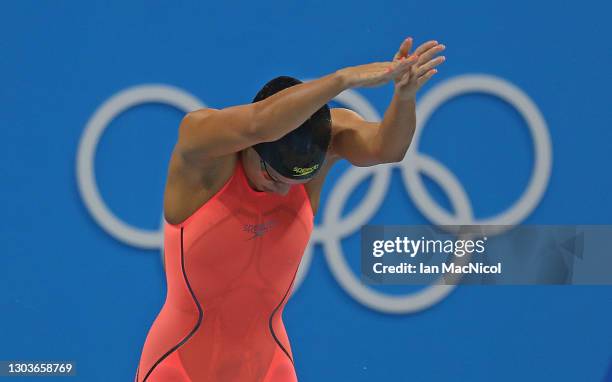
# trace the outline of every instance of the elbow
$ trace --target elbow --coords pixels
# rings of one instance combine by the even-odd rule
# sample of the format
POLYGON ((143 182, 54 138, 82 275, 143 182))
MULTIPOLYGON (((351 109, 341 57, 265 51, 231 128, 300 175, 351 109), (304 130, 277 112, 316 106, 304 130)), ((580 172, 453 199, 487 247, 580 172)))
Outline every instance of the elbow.
POLYGON ((395 163, 400 162, 404 159, 405 155, 405 151, 402 155, 396 155, 398 154, 392 155, 388 155, 384 157, 381 158, 381 163, 395 163))
POLYGON ((408 145, 405 148, 392 150, 385 149, 384 147, 378 150, 377 156, 379 164, 388 163, 395 163, 400 162, 404 159, 408 149, 408 145))

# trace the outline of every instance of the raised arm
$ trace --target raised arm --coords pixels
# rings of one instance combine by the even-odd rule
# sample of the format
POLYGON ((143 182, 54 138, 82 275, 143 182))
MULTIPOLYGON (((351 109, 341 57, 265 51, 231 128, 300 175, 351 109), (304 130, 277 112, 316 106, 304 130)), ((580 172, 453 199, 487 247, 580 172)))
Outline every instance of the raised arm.
POLYGON ((368 122, 356 113, 347 109, 332 109, 332 148, 335 155, 346 159, 354 165, 359 166, 370 166, 383 163, 397 162, 403 159, 413 137, 416 125, 415 104, 415 98, 417 90, 437 72, 434 68, 446 60, 443 56, 434 57, 446 48, 435 41, 429 41, 418 47, 410 57, 406 58, 412 45, 412 39, 407 39, 403 42, 393 60, 416 60, 416 64, 411 66, 410 70, 400 78, 396 79, 393 98, 380 123, 368 122))
POLYGON ((310 82, 290 87, 279 92, 259 102, 225 108, 220 110, 210 109, 204 109, 189 113, 184 117, 179 130, 178 148, 185 154, 206 157, 216 157, 235 152, 261 142, 276 140, 299 126, 324 104, 343 90, 344 85, 339 75, 332 74, 310 82))
POLYGON ((177 147, 184 156, 198 161, 233 153, 261 142, 274 141, 301 125, 318 109, 342 91, 350 87, 367 86, 377 86, 398 78, 407 72, 410 65, 407 59, 403 61, 375 63, 341 69, 334 73, 312 81, 287 88, 259 102, 220 109, 204 109, 188 113, 181 122, 177 147))

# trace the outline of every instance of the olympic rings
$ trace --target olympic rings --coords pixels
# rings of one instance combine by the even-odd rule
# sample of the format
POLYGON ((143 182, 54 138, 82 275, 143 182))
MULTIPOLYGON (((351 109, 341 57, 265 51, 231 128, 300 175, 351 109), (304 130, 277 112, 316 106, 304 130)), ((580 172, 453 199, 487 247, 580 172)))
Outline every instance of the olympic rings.
MULTIPOLYGON (((417 105, 417 126, 413 140, 404 161, 394 164, 369 167, 351 167, 340 176, 324 207, 323 222, 314 228, 312 237, 304 254, 292 292, 299 288, 309 269, 315 244, 322 244, 327 262, 332 273, 342 288, 353 298, 369 308, 386 313, 408 313, 421 311, 441 301, 454 289, 454 285, 432 285, 411 294, 387 296, 366 286, 353 274, 344 257, 340 240, 353 234, 370 221, 382 204, 391 180, 391 170, 395 165, 401 170, 403 182, 420 212, 435 225, 516 225, 530 214, 541 199, 549 181, 552 164, 552 144, 546 123, 537 106, 527 95, 514 85, 502 79, 486 75, 463 75, 442 82, 427 92, 417 105), (474 218, 470 199, 458 179, 445 167, 433 158, 418 152, 418 145, 422 131, 429 117, 443 103, 456 96, 473 92, 483 93, 498 97, 517 109, 528 125, 534 144, 535 157, 533 171, 526 189, 517 202, 498 215, 483 219, 474 218), (421 180, 420 173, 428 176, 443 189, 450 201, 455 214, 450 214, 429 195, 421 180), (346 217, 342 218, 341 212, 353 190, 370 175, 372 180, 365 197, 346 217)), ((136 105, 153 102, 168 104, 186 112, 205 107, 204 103, 182 89, 164 85, 142 85, 123 90, 113 96, 99 107, 88 122, 80 141, 77 157, 77 175, 79 191, 87 208, 96 222, 113 237, 129 245, 145 249, 158 248, 163 249, 163 230, 149 231, 130 226, 118 218, 108 209, 98 191, 93 164, 98 142, 106 127, 117 115, 136 105)), ((380 122, 380 116, 367 100, 354 90, 347 90, 333 99, 361 114, 367 120, 380 122)))

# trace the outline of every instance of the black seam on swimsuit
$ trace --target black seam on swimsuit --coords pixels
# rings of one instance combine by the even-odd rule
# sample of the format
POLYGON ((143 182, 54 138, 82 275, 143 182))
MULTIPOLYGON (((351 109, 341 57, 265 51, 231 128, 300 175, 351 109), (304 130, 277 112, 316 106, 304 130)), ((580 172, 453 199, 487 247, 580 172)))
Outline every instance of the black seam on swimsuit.
POLYGON ((199 302, 196 297, 191 287, 185 271, 184 260, 183 237, 183 231, 184 227, 181 227, 181 263, 183 276, 187 286, 193 299, 196 304, 198 309, 199 315, 198 321, 196 325, 192 330, 185 338, 172 348, 168 351, 158 360, 155 363, 150 369, 144 378, 143 382, 145 382, 154 369, 166 358, 173 352, 181 346, 196 332, 200 325, 203 317, 203 312, 199 302))
POLYGON ((278 339, 273 329, 272 322, 274 315, 280 307, 285 300, 292 286, 294 281, 297 274, 297 269, 290 284, 286 292, 281 301, 272 312, 269 319, 269 329, 275 341, 278 345, 288 357, 292 364, 294 364, 294 362, 288 352, 278 339))

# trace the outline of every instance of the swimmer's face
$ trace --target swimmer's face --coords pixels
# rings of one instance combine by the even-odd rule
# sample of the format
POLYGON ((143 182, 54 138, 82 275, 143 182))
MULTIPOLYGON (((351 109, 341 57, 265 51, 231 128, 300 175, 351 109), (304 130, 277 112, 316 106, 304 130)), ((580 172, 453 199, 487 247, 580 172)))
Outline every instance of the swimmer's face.
POLYGON ((253 149, 253 153, 252 157, 254 162, 258 162, 256 165, 250 166, 253 171, 246 172, 249 179, 258 190, 282 195, 286 195, 289 191, 292 185, 308 183, 308 179, 304 180, 298 180, 287 178, 281 175, 268 164, 264 161, 261 158, 253 149))

